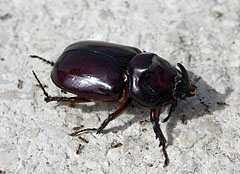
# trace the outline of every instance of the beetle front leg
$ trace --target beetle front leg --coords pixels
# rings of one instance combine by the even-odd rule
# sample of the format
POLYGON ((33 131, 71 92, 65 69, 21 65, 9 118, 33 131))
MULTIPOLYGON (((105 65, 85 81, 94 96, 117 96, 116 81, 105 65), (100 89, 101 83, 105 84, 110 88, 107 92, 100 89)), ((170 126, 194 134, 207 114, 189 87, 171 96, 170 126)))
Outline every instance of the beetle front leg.
POLYGON ((169 112, 168 116, 162 121, 164 123, 168 121, 171 116, 172 112, 176 110, 175 109, 177 106, 177 100, 175 100, 173 104, 172 104, 170 109, 169 112))
POLYGON ((162 150, 165 158, 165 162, 164 167, 168 165, 169 164, 169 160, 168 155, 166 151, 166 142, 167 142, 161 130, 159 123, 159 117, 161 112, 161 108, 159 109, 151 109, 150 112, 150 120, 153 126, 153 129, 155 133, 156 137, 156 139, 158 138, 160 142, 159 147, 162 146, 162 150))
POLYGON ((122 105, 121 106, 121 107, 116 110, 116 111, 109 115, 107 119, 105 119, 101 125, 97 130, 97 134, 101 133, 103 129, 107 126, 109 122, 121 115, 131 104, 132 103, 132 99, 127 99, 127 101, 122 105))

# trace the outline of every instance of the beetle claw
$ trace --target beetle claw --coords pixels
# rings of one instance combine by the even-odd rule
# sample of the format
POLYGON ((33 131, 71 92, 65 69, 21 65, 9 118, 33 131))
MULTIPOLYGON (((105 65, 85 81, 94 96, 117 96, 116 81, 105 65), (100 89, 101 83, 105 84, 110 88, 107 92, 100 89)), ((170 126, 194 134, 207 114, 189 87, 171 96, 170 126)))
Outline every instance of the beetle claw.
POLYGON ((51 101, 51 96, 47 96, 49 97, 44 98, 44 101, 47 103, 51 101))
POLYGON ((161 146, 165 147, 165 142, 160 141, 159 146, 160 148, 161 146))
POLYGON ((101 130, 103 129, 99 128, 95 130, 97 131, 96 134, 99 134, 103 131, 101 130))
POLYGON ((164 123, 168 121, 169 120, 169 116, 168 116, 162 120, 162 123, 164 123))

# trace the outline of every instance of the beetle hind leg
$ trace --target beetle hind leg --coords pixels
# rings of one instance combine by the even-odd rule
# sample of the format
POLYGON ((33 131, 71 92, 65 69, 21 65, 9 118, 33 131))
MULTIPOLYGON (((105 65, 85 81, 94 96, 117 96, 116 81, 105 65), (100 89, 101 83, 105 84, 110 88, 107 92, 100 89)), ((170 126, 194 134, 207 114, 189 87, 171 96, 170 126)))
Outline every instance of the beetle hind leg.
POLYGON ((44 100, 47 102, 55 101, 60 102, 70 102, 71 104, 80 103, 90 102, 92 101, 81 97, 54 97, 48 96, 50 97, 46 97, 44 100))
POLYGON ((159 147, 162 146, 162 150, 165 158, 164 167, 165 167, 169 164, 169 160, 168 155, 166 151, 166 142, 167 142, 161 130, 159 123, 159 118, 161 111, 161 109, 151 109, 150 112, 150 120, 153 126, 153 129, 155 133, 156 136, 156 140, 158 138, 160 143, 159 146, 159 147))
POLYGON ((35 72, 33 70, 32 72, 34 76, 38 82, 45 96, 45 97, 44 101, 47 102, 55 101, 60 102, 65 102, 78 103, 91 102, 90 100, 80 97, 51 97, 46 91, 44 87, 38 78, 35 72))
POLYGON ((45 99, 50 98, 52 97, 46 92, 46 91, 44 87, 38 78, 35 72, 33 70, 32 72, 33 74, 40 86, 40 87, 42 90, 45 96, 45 99))

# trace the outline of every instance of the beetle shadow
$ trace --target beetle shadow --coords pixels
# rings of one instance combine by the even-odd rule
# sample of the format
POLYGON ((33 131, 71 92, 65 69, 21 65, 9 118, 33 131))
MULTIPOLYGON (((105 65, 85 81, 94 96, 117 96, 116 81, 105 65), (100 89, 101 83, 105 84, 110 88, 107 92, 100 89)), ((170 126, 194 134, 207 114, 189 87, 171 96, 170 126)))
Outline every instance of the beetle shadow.
MULTIPOLYGON (((171 145, 173 142, 173 138, 172 133, 178 122, 181 121, 184 123, 188 120, 195 119, 203 116, 207 114, 211 114, 217 110, 221 110, 225 109, 226 104, 225 102, 227 98, 233 90, 231 88, 227 88, 223 94, 220 93, 210 86, 200 77, 189 71, 188 73, 192 80, 193 84, 197 86, 197 92, 195 96, 184 100, 179 100, 178 105, 175 111, 173 112, 171 117, 167 124, 166 129, 167 134, 166 137, 168 140, 168 145, 171 145)), ((113 127, 104 129, 102 133, 105 134, 112 132, 116 132, 125 130, 133 124, 141 121, 142 120, 149 120, 149 116, 150 112, 149 110, 139 105, 134 103, 134 106, 129 108, 124 112, 130 115, 134 115, 135 116, 128 121, 123 123, 122 125, 114 126, 113 127)), ((107 105, 103 103, 96 103, 91 106, 84 104, 78 104, 77 107, 81 108, 83 113, 86 112, 95 112, 104 111, 108 110, 111 113, 115 111, 119 106, 113 104, 107 105)), ((104 119, 100 118, 101 123, 106 117, 104 119)), ((164 115, 167 116, 167 114, 164 115)))
MULTIPOLYGON (((149 110, 145 108, 134 102, 133 103, 126 111, 123 112, 127 115, 129 115, 133 116, 131 119, 126 122, 123 123, 123 124, 116 126, 111 126, 111 121, 108 125, 108 126, 100 133, 105 134, 112 132, 116 132, 125 130, 133 124, 147 118, 149 115, 149 110)), ((90 106, 85 104, 80 104, 76 106, 80 108, 81 108, 82 112, 85 113, 89 113, 93 112, 95 113, 103 111, 105 112, 108 111, 104 117, 99 117, 100 123, 101 123, 107 118, 109 114, 111 114, 115 111, 121 106, 117 104, 95 103, 94 104, 90 106)), ((119 118, 117 118, 113 120, 117 120, 119 118)), ((122 117, 122 115, 118 116, 121 117, 122 117)), ((97 125, 92 125, 95 126, 97 125)))
POLYGON ((184 124, 186 124, 188 120, 195 119, 205 116, 206 114, 211 115, 212 115, 214 111, 220 110, 224 110, 225 109, 227 105, 225 101, 228 97, 233 91, 233 89, 229 87, 226 88, 224 93, 220 93, 218 92, 213 88, 210 85, 209 86, 205 80, 191 72, 189 72, 189 76, 190 76, 193 82, 197 87, 197 91, 196 96, 178 102, 178 105, 175 111, 169 121, 166 128, 167 135, 168 141, 168 145, 174 144, 173 143, 173 138, 172 133, 178 122, 180 121, 184 124))
MULTIPOLYGON (((233 90, 230 88, 226 88, 225 92, 222 94, 218 92, 213 88, 204 80, 200 77, 189 71, 189 76, 193 79, 192 81, 197 87, 197 92, 195 96, 184 100, 180 100, 176 109, 172 114, 170 119, 167 124, 166 129, 167 134, 166 137, 168 140, 168 145, 171 145, 173 142, 173 138, 172 133, 174 129, 179 121, 183 122, 184 124, 189 120, 198 118, 203 116, 207 114, 211 115, 214 111, 219 110, 224 110, 227 104, 225 102, 226 100, 233 90)), ((149 120, 149 116, 150 110, 136 104, 133 109, 131 107, 125 112, 135 116, 128 121, 122 124, 124 125, 115 126, 104 130, 102 134, 106 134, 110 132, 116 132, 126 130, 130 126, 135 123, 139 122, 142 120, 149 120)), ((93 110, 99 111, 99 109, 106 110, 106 105, 97 103, 93 110)), ((114 111, 117 107, 112 105, 107 109, 114 111)), ((164 115, 167 116, 167 114, 164 115)))

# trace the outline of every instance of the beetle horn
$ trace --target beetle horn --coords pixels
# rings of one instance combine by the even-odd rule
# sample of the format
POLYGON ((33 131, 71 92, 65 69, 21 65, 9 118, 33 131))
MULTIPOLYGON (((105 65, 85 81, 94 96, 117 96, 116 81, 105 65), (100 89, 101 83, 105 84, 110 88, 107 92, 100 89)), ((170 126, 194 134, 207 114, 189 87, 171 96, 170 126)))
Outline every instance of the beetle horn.
POLYGON ((189 81, 188 73, 187 72, 183 65, 179 63, 177 63, 178 66, 181 70, 182 74, 182 78, 185 84, 186 85, 190 86, 189 81))
POLYGON ((196 92, 197 87, 194 85, 190 83, 189 77, 187 71, 182 64, 179 63, 177 64, 180 69, 181 69, 183 82, 186 86, 186 95, 189 96, 194 96, 196 92))
POLYGON ((187 71, 182 64, 179 63, 177 64, 180 69, 181 69, 183 82, 186 86, 186 96, 191 97, 189 96, 194 96, 196 93, 196 89, 198 88, 194 85, 190 83, 189 78, 187 71))

